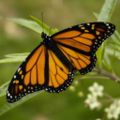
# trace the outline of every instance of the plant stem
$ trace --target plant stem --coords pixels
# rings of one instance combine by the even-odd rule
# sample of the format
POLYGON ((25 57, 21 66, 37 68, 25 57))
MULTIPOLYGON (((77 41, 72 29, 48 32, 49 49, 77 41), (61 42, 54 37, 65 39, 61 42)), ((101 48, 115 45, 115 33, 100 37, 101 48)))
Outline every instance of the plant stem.
POLYGON ((119 83, 120 83, 120 79, 117 75, 116 77, 116 74, 112 73, 109 72, 104 70, 105 69, 94 69, 94 71, 98 74, 106 77, 110 79, 119 83))

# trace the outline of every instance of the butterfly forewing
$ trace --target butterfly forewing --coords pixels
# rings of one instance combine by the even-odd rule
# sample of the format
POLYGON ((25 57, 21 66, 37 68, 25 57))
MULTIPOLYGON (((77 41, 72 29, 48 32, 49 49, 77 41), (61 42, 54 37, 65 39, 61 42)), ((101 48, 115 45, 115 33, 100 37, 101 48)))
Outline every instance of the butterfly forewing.
POLYGON ((114 31, 115 30, 115 26, 113 24, 109 23, 97 22, 93 22, 95 23, 85 23, 78 25, 72 27, 59 32, 59 33, 54 34, 52 37, 53 39, 57 44, 59 48, 69 60, 77 70, 78 70, 83 74, 84 74, 92 70, 95 65, 96 59, 95 53, 98 48, 106 38, 110 36, 114 31))
POLYGON ((8 88, 7 94, 7 98, 8 102, 14 102, 26 95, 33 92, 40 90, 42 90, 44 88, 45 84, 45 73, 44 68, 45 70, 45 64, 46 48, 42 44, 36 48, 27 58, 18 69, 15 74, 8 88))

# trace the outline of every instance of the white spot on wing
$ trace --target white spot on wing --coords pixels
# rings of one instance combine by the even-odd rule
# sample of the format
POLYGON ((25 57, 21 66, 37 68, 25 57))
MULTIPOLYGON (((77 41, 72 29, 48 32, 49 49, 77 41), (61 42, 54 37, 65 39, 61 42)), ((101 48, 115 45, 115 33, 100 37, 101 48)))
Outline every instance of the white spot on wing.
POLYGON ((87 23, 88 27, 90 24, 91 23, 87 23))
POLYGON ((13 78, 16 79, 16 75, 15 74, 13 78))
POLYGON ((21 69, 22 68, 18 68, 18 73, 21 69))

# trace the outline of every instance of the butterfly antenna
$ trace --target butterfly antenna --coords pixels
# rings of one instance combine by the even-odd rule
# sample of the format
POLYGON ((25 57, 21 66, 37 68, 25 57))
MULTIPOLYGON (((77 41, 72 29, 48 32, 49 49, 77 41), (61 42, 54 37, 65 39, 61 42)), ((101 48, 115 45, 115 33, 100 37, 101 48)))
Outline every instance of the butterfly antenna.
POLYGON ((41 13, 42 21, 42 32, 44 32, 44 28, 43 23, 44 21, 43 16, 43 12, 41 13))

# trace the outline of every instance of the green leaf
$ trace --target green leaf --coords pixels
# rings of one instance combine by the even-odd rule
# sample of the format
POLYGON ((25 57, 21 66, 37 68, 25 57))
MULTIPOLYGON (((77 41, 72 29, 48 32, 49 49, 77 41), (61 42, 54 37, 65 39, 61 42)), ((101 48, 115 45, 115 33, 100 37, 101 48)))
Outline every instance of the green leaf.
MULTIPOLYGON (((105 21, 103 22, 110 20, 111 17, 116 5, 118 0, 105 0, 105 2, 103 6, 97 19, 99 21, 105 21)), ((103 43, 97 52, 97 56, 98 60, 97 62, 99 67, 101 68, 103 58, 104 54, 105 43, 104 45, 103 43)))
POLYGON ((109 55, 110 56, 110 54, 108 54, 106 51, 105 54, 103 62, 103 68, 110 72, 112 72, 112 68, 110 59, 109 55))
POLYGON ((52 29, 49 27, 47 27, 49 26, 44 23, 42 23, 44 22, 34 16, 30 16, 32 20, 36 22, 41 28, 42 26, 42 32, 45 32, 46 33, 47 30, 48 35, 54 34, 54 33, 58 32, 58 29, 56 28, 52 28, 52 29), (45 31, 45 30, 46 30, 46 31, 45 31))
POLYGON ((115 34, 117 36, 118 38, 120 42, 120 34, 116 29, 115 34))
POLYGON ((5 63, 12 63, 24 61, 26 57, 27 57, 29 53, 13 53, 15 54, 11 54, 5 55, 5 58, 1 59, 0 60, 0 64, 5 63))
POLYGON ((0 86, 0 97, 4 96, 6 94, 6 90, 8 86, 8 83, 10 82, 8 82, 4 83, 4 84, 0 86))
POLYGON ((105 2, 103 6, 102 7, 102 8, 100 12, 97 20, 100 21, 104 21, 102 22, 109 21, 112 16, 112 15, 117 4, 118 0, 105 0, 105 2))
POLYGON ((39 94, 43 93, 41 92, 36 92, 36 93, 28 95, 28 96, 23 98, 19 101, 11 104, 12 103, 9 103, 5 102, 1 108, 0 106, 0 116, 7 112, 15 107, 19 106, 20 105, 26 101, 27 101, 32 98, 39 94))
POLYGON ((44 31, 45 33, 49 34, 50 30, 52 34, 58 31, 57 29, 50 29, 50 27, 46 24, 44 23, 40 20, 32 16, 32 19, 34 20, 30 20, 19 18, 9 18, 8 20, 16 23, 20 25, 30 29, 40 34, 44 31))
MULTIPOLYGON (((20 18, 12 18, 7 20, 11 20, 11 21, 16 23, 20 25, 30 29, 40 34, 41 34, 42 30, 43 30, 41 25, 41 28, 40 25, 37 23, 31 20, 24 19, 20 18)), ((49 28, 44 28, 46 33, 49 31, 47 29, 49 28)), ((47 26, 47 25, 46 24, 46 26, 47 26)))
POLYGON ((108 48, 106 50, 107 54, 109 54, 113 56, 114 57, 120 58, 120 49, 119 45, 115 44, 110 44, 108 48))

